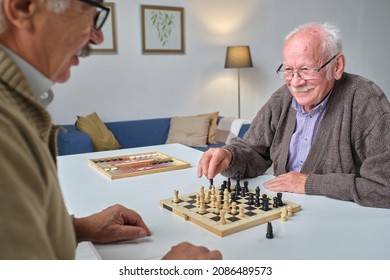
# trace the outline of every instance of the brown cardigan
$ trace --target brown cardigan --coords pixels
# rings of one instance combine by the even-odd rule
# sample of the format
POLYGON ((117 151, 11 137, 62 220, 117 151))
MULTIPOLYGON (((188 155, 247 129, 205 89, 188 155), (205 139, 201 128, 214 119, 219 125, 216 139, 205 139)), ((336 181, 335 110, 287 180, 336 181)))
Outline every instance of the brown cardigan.
MULTIPOLYGON (((364 206, 390 208, 390 103, 380 88, 374 83, 360 76, 344 73, 341 79, 336 83, 309 154, 300 172, 309 174, 305 187, 305 193, 315 195, 321 195, 355 202, 364 206)), ((264 173, 273 163, 275 175, 286 173, 286 166, 290 141, 296 122, 296 112, 291 106, 292 97, 286 86, 282 86, 273 95, 253 120, 250 128, 242 140, 236 139, 229 145, 225 147, 232 152, 233 159, 231 164, 222 174, 233 178, 238 170, 244 177, 254 177, 264 173)))
POLYGON ((59 184, 55 162, 53 145, 55 136, 52 132, 51 116, 36 100, 25 78, 15 64, 0 48, 0 173, 0 259, 73 259, 75 255, 76 242, 72 222, 64 204, 59 184), (53 149, 49 150, 50 142, 53 149))

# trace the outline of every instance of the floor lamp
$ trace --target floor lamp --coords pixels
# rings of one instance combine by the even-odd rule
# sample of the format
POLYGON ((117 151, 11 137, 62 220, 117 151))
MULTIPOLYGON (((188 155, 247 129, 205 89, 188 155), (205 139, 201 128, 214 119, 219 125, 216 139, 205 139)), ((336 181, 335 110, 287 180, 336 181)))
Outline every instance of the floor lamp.
POLYGON ((239 119, 241 117, 240 110, 240 68, 249 68, 253 67, 249 46, 231 46, 227 47, 225 64, 225 68, 237 68, 238 70, 238 115, 239 119))

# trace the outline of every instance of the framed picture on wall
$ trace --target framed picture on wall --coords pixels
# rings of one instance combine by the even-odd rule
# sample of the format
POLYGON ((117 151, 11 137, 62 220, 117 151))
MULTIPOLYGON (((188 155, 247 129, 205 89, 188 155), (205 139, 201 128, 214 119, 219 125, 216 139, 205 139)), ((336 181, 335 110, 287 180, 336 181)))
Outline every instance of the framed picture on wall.
POLYGON ((117 45, 116 32, 115 7, 115 3, 111 2, 106 2, 102 4, 110 9, 110 12, 108 17, 105 23, 102 28, 103 35, 104 37, 104 41, 99 45, 91 45, 92 49, 93 49, 93 53, 117 53, 117 45))
POLYGON ((184 9, 180 7, 157 6, 145 5, 141 5, 142 33, 142 53, 173 53, 184 54, 184 9))

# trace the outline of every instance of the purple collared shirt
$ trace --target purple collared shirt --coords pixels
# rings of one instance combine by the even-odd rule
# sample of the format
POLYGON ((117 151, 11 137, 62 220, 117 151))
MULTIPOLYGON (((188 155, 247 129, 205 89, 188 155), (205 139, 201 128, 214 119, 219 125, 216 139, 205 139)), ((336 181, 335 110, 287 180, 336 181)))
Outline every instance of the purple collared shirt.
POLYGON ((326 105, 329 99, 330 94, 328 94, 326 98, 308 113, 304 111, 303 107, 297 103, 294 97, 292 103, 292 107, 297 111, 296 116, 296 124, 295 129, 290 142, 288 162, 286 168, 287 172, 291 171, 295 171, 299 172, 303 165, 309 152, 316 135, 319 124, 325 110, 326 105))

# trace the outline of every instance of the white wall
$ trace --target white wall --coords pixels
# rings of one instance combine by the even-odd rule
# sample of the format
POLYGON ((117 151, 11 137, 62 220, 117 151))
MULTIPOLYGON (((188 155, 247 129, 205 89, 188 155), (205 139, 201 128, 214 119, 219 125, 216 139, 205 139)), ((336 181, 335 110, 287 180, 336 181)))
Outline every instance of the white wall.
POLYGON ((237 72, 233 69, 224 69, 226 46, 243 44, 250 45, 254 67, 241 70, 241 116, 251 120, 269 97, 282 83, 274 72, 281 62, 281 53, 284 36, 295 26, 311 21, 336 23, 342 30, 344 52, 347 58, 346 71, 362 75, 375 81, 390 96, 389 62, 390 24, 390 1, 386 0, 198 0, 149 0, 145 1, 127 0, 110 0, 116 3, 116 14, 118 54, 101 54, 82 60, 79 66, 72 69, 72 78, 68 83, 54 86, 55 99, 49 108, 55 122, 61 124, 74 123, 77 115, 86 115, 96 110, 104 121, 109 121, 177 116, 217 111, 222 115, 237 115, 237 72), (144 55, 141 51, 141 4, 184 7, 185 17, 185 55, 152 54, 144 55))

